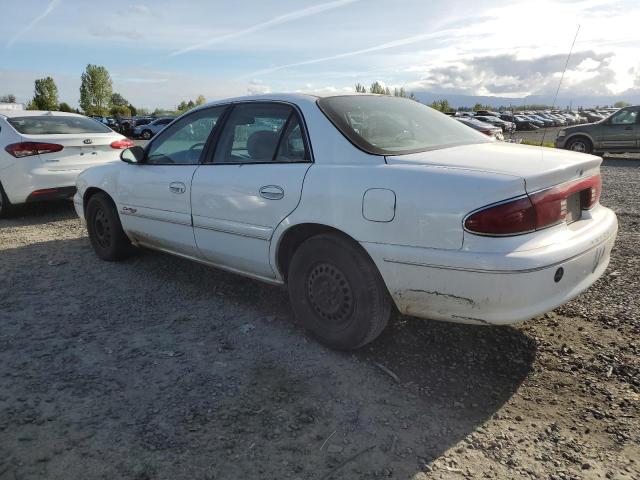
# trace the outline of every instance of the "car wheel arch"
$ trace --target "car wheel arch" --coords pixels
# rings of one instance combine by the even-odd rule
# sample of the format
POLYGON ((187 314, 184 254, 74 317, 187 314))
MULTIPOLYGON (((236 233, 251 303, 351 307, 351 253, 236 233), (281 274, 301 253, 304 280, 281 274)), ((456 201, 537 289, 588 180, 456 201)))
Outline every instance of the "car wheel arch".
POLYGON ((355 238, 339 229, 325 224, 311 223, 300 223, 289 227, 281 234, 277 242, 275 257, 276 267, 285 283, 287 280, 288 269, 293 256, 302 243, 308 239, 318 235, 330 233, 336 234, 346 238, 359 248, 370 258, 369 254, 355 238))
POLYGON ((99 193, 103 193, 110 199, 115 207, 115 202, 110 194, 104 190, 100 188, 96 187, 90 187, 85 190, 83 197, 83 209, 86 214, 87 206, 89 202, 90 198, 99 193))
POLYGON ((572 141, 573 141, 578 138, 583 138, 588 141, 594 149, 596 144, 593 138, 588 134, 584 132, 577 132, 573 134, 572 134, 567 137, 565 141, 565 145, 567 145, 572 141))

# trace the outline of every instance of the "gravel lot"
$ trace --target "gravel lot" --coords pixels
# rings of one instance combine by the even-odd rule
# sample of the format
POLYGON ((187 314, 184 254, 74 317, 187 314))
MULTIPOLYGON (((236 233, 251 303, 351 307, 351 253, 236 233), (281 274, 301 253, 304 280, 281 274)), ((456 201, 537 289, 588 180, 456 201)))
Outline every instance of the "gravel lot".
POLYGON ((319 346, 294 324, 285 291, 159 253, 145 251, 122 264, 98 261, 69 203, 27 208, 21 217, 0 224, 0 479, 324 479, 595 478, 640 479, 640 232, 640 160, 608 160, 603 167, 604 187, 603 203, 617 210, 621 228, 609 271, 589 291, 561 309, 513 328, 463 326, 399 317, 373 345, 354 354, 340 354, 319 346))

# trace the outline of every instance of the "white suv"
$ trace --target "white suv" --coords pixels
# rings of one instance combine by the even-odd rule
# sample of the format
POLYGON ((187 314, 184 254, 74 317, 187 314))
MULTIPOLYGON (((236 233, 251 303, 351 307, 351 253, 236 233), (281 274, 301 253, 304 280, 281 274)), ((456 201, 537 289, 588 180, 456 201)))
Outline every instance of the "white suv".
POLYGON ((6 216, 12 206, 29 202, 71 197, 75 192, 75 184, 77 175, 88 167, 118 160, 120 150, 133 146, 132 142, 99 122, 81 115, 69 113, 36 111, 17 111, 1 111, 0 116, 0 217, 6 216))

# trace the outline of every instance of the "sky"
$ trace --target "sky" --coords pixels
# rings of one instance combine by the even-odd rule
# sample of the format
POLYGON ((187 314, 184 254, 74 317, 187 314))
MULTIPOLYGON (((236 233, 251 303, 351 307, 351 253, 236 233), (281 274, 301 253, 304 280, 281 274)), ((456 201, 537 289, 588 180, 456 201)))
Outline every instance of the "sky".
POLYGON ((21 103, 33 97, 33 80, 51 75, 58 85, 60 101, 78 105, 80 75, 88 63, 106 66, 111 75, 114 89, 138 107, 171 108, 202 93, 209 100, 248 94, 279 92, 339 93, 352 92, 356 83, 368 85, 374 81, 412 91, 517 97, 555 92, 578 26, 579 30, 561 89, 575 95, 622 95, 640 91, 640 1, 636 0, 472 0, 251 0, 111 1, 100 3, 76 0, 0 0, 0 94, 14 93, 21 103))

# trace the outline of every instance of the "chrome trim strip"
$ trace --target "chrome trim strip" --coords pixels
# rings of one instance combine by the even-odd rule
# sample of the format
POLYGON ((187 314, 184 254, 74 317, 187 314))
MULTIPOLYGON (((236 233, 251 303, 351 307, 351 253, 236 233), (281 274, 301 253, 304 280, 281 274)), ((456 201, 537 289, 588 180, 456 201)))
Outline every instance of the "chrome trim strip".
POLYGON ((172 220, 138 213, 134 213, 129 211, 124 211, 124 209, 121 209, 120 214, 123 215, 142 218, 156 221, 169 223, 191 227, 193 225, 189 222, 181 222, 176 220, 172 220))
POLYGON ((502 274, 517 274, 537 272, 558 266, 590 253, 594 250, 599 248, 611 240, 612 237, 615 237, 615 232, 600 243, 587 250, 572 256, 545 266, 527 269, 511 270, 498 270, 475 268, 458 267, 435 264, 430 264, 405 260, 400 260, 388 258, 383 258, 384 262, 415 266, 438 269, 460 271, 479 273, 502 274))
POLYGON ((217 228, 209 226, 206 226, 198 224, 193 224, 194 228, 202 229, 207 230, 239 236, 247 237, 248 238, 252 238, 264 241, 269 241, 271 236, 266 237, 233 231, 227 229, 217 228))

